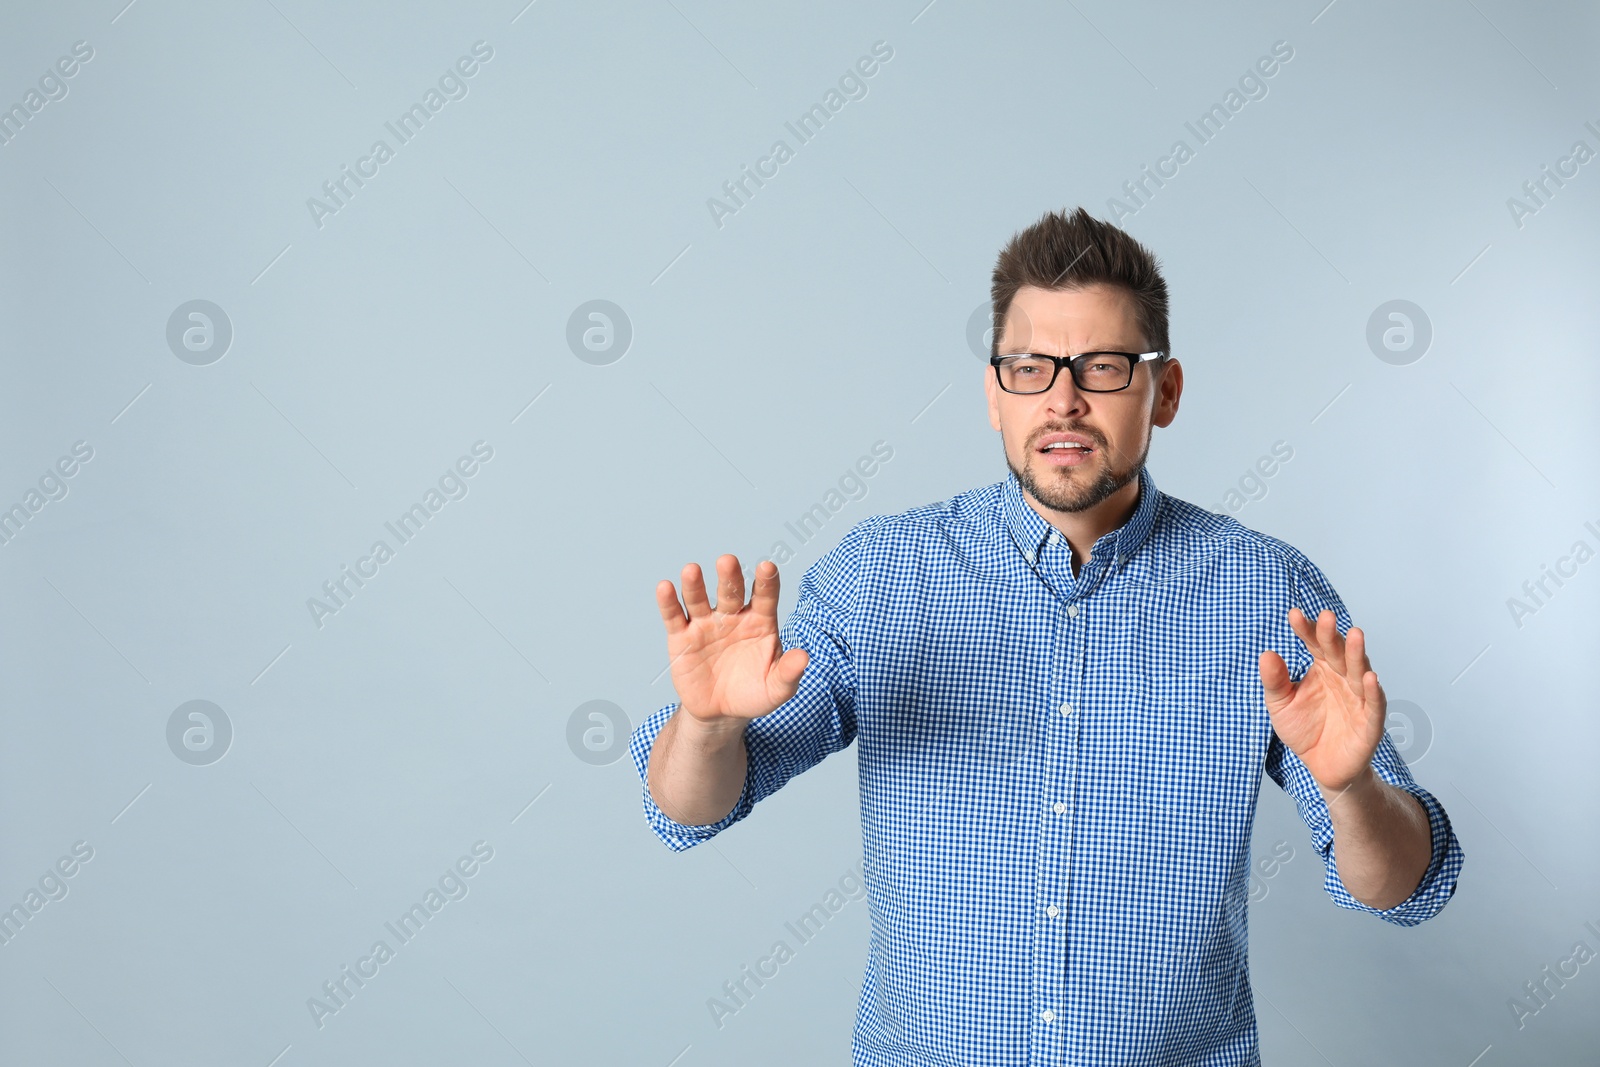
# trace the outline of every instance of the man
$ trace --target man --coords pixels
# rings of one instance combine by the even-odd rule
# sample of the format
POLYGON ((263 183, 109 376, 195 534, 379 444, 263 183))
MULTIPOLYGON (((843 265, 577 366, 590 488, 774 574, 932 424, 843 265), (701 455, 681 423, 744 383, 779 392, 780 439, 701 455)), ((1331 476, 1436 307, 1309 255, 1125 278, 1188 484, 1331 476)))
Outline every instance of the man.
POLYGON ((1385 695, 1341 600, 1317 566, 1291 545, 1158 491, 1145 463, 1153 428, 1176 418, 1183 368, 1169 357, 1166 288, 1153 255, 1125 233, 1078 210, 1069 217, 1054 212, 1012 238, 995 268, 991 299, 1000 328, 984 378, 992 427, 1001 434, 1009 477, 940 502, 860 521, 803 576, 796 609, 779 631, 777 567, 761 562, 748 606, 736 557, 720 556, 715 609, 696 563, 682 569, 683 607, 670 580, 656 587, 679 700, 650 715, 630 739, 650 826, 672 849, 683 850, 724 830, 791 778, 856 739, 871 936, 852 1048, 857 1065, 1152 1064, 1214 1067, 1260 1063, 1247 961, 1246 907, 1251 829, 1262 770, 1293 797, 1326 866, 1325 888, 1335 903, 1408 927, 1436 914, 1452 894, 1464 857, 1442 806, 1415 782, 1384 731, 1385 695))

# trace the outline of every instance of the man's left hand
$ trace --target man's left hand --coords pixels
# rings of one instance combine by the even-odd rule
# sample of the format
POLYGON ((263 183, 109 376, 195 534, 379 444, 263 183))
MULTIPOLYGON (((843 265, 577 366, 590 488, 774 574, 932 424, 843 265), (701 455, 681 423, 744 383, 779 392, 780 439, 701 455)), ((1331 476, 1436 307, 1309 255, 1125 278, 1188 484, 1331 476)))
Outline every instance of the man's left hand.
POLYGON ((1299 682, 1291 682, 1288 668, 1279 654, 1270 650, 1262 652, 1257 660, 1269 717, 1278 736, 1300 758, 1325 793, 1337 795, 1372 773, 1370 763, 1385 729, 1386 697, 1365 653, 1364 633, 1352 625, 1346 637, 1340 637, 1334 611, 1323 610, 1314 625, 1297 607, 1289 609, 1288 622, 1314 659, 1299 682))

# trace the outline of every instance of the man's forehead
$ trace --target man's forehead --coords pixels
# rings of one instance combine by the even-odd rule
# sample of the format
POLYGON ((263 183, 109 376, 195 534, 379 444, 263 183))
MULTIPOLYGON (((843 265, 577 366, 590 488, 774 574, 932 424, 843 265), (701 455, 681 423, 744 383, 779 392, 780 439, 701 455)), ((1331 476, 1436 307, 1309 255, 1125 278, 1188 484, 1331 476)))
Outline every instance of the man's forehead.
POLYGON ((1126 349, 1139 345, 1139 333, 1132 303, 1127 294, 1110 287, 1094 286, 1076 290, 1047 290, 1031 287, 1020 288, 1008 308, 1001 333, 1001 343, 1007 347, 1057 347, 1083 349, 1087 346, 1126 349))

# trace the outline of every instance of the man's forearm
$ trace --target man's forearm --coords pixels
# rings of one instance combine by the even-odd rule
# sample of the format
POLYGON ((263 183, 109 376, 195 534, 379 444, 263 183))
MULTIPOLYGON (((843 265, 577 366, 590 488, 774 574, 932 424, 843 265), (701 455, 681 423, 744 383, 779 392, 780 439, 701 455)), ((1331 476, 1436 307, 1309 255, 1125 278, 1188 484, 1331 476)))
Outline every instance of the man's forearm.
POLYGON ((1431 831, 1427 815, 1416 797, 1385 782, 1369 767, 1365 775, 1338 794, 1323 790, 1333 823, 1335 864, 1340 878, 1353 897, 1370 907, 1386 911, 1407 899, 1419 884, 1432 858, 1431 831))
POLYGON ((743 734, 748 720, 734 719, 710 724, 694 718, 679 708, 669 717, 654 742, 648 759, 647 780, 652 798, 667 816, 686 825, 708 825, 718 822, 732 811, 742 792, 749 762, 743 734))

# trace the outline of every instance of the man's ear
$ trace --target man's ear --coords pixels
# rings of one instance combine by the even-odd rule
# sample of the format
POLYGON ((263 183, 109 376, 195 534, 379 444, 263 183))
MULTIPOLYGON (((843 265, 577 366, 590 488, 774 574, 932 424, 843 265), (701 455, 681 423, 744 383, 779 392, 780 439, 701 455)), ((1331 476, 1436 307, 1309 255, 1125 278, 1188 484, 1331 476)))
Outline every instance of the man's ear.
POLYGON ((989 418, 992 429, 998 432, 1001 428, 998 405, 998 388, 992 368, 986 365, 983 369, 983 380, 988 406, 989 418))
POLYGON ((1170 425, 1176 418, 1183 385, 1182 366, 1176 359, 1168 358, 1161 372, 1152 414, 1152 425, 1164 428, 1170 425))

